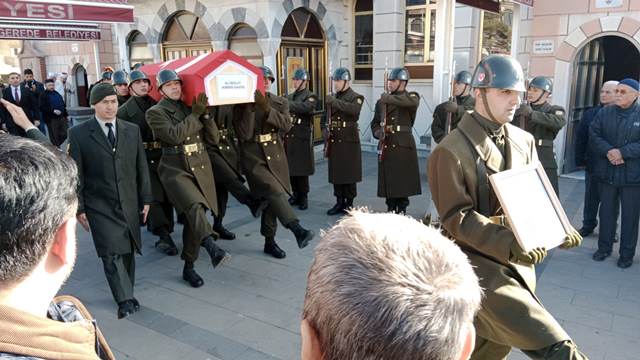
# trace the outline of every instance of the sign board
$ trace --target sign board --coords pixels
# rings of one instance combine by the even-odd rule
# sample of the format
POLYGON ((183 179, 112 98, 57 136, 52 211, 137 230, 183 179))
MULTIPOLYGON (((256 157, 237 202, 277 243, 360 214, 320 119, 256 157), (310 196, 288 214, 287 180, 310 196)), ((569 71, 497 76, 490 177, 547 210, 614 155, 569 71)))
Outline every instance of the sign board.
POLYGON ((483 10, 495 13, 500 13, 500 4, 498 0, 458 0, 457 3, 465 4, 465 5, 469 6, 483 10))
POLYGON ((97 25, 91 26, 86 25, 80 26, 77 24, 64 24, 22 23, 0 21, 0 39, 40 40, 69 40, 73 41, 84 40, 97 40, 101 39, 100 30, 97 25))
POLYGON ((254 102, 254 93, 257 87, 258 76, 246 67, 231 60, 228 60, 204 78, 205 91, 209 100, 209 104, 214 106, 243 103, 254 102))
POLYGON ((537 40, 533 41, 533 54, 540 55, 549 54, 553 54, 554 52, 554 48, 555 44, 553 40, 549 39, 540 39, 542 40, 537 40))
POLYGON ((134 23, 133 6, 105 1, 97 1, 93 2, 69 0, 51 0, 47 1, 37 0, 0 0, 0 19, 4 19, 14 21, 19 21, 23 20, 32 21, 83 22, 113 22, 134 23))
POLYGON ((595 7, 599 9, 602 8, 612 8, 621 7, 623 4, 623 0, 596 0, 595 5, 595 7))

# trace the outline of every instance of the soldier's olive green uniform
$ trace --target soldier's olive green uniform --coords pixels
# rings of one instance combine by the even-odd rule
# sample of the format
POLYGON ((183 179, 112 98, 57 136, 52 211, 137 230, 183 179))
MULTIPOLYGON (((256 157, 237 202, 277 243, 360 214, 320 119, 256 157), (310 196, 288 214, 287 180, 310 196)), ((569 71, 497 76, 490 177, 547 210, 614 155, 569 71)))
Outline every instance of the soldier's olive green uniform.
POLYGON ((215 217, 214 229, 222 227, 222 221, 226 213, 229 192, 242 204, 249 206, 255 200, 252 196, 249 190, 244 184, 245 181, 242 175, 241 167, 233 124, 233 105, 225 105, 211 108, 208 109, 209 116, 215 120, 219 133, 219 142, 216 144, 206 144, 208 154, 211 161, 215 182, 217 201, 218 213, 215 217))
POLYGON ((434 203, 441 217, 442 225, 469 258, 485 291, 482 306, 474 321, 477 333, 476 347, 471 360, 506 359, 512 347, 521 348, 525 354, 535 359, 587 359, 576 348, 568 335, 535 296, 536 279, 534 266, 512 260, 510 254, 511 244, 516 240, 514 234, 509 228, 499 224, 495 217, 503 215, 495 194, 491 191, 486 176, 509 169, 519 168, 537 161, 533 136, 510 124, 502 126, 475 113, 465 115, 456 129, 434 149, 429 159, 428 170, 428 180, 434 203), (482 178, 480 168, 484 168, 487 174, 482 178))
POLYGON ((288 110, 287 100, 267 92, 266 98, 271 110, 267 113, 254 104, 248 104, 236 105, 233 123, 240 145, 241 164, 252 194, 256 197, 265 197, 268 202, 268 207, 263 211, 261 219, 261 234, 267 239, 274 239, 277 228, 276 218, 287 227, 298 220, 286 198, 290 191, 289 174, 287 160, 282 139, 282 135, 290 130, 292 126, 288 110))
MULTIPOLYGON (((444 107, 445 102, 440 104, 434 109, 433 120, 431 126, 431 133, 436 143, 440 143, 447 134, 447 113, 444 107)), ((466 113, 473 110, 475 105, 475 99, 470 95, 465 96, 459 96, 455 98, 458 105, 458 110, 456 113, 452 113, 451 123, 451 127, 450 131, 453 131, 457 126, 459 122, 466 113)))
POLYGON ((118 106, 120 107, 126 103, 132 96, 130 95, 123 96, 119 95, 117 95, 118 106))
POLYGON ((370 125, 373 134, 378 140, 385 133, 378 165, 378 186, 377 195, 386 199, 388 211, 405 212, 409 202, 409 196, 421 194, 421 189, 418 160, 416 146, 412 131, 420 99, 419 95, 414 92, 401 91, 385 96, 385 100, 381 99, 376 103, 374 117, 370 125), (386 128, 382 128, 385 109, 386 111, 386 128))
POLYGON ((309 191, 309 176, 314 174, 315 168, 315 163, 313 149, 313 114, 317 105, 317 97, 308 90, 304 89, 295 92, 287 97, 289 105, 289 110, 293 126, 289 132, 285 135, 285 145, 292 189, 295 198, 306 198, 309 191))
POLYGON ((168 194, 178 213, 184 213, 186 222, 183 232, 183 249, 181 257, 187 262, 193 263, 197 259, 200 245, 206 237, 216 235, 206 216, 206 209, 211 209, 213 213, 217 214, 217 203, 214 179, 210 161, 204 143, 217 144, 219 139, 219 131, 213 119, 204 117, 198 118, 191 114, 191 110, 182 102, 163 98, 158 104, 150 108, 146 113, 147 121, 152 130, 156 140, 160 142, 162 147, 162 155, 158 169, 160 179, 165 188, 169 189, 168 194))
POLYGON ((559 132, 566 123, 565 115, 565 111, 562 107, 546 102, 540 105, 531 105, 533 112, 530 117, 526 117, 516 115, 512 124, 522 127, 534 136, 538 157, 556 193, 559 194, 558 174, 553 142, 559 132), (524 125, 522 122, 524 118, 524 125))
POLYGON ((160 180, 158 172, 158 167, 162 153, 160 143, 155 140, 153 133, 146 120, 146 111, 157 103, 155 100, 148 96, 142 97, 132 96, 126 103, 119 108, 117 114, 118 118, 134 123, 139 126, 146 155, 149 171, 152 192, 154 200, 150 206, 147 221, 148 228, 154 235, 168 234, 172 233, 174 224, 173 219, 173 207, 160 180))
POLYGON ((334 195, 338 198, 345 199, 348 208, 353 204, 353 200, 357 195, 357 183, 362 181, 362 167, 360 137, 358 121, 364 97, 350 88, 336 94, 333 102, 327 106, 331 107, 330 122, 325 125, 329 128, 328 151, 328 179, 334 186, 334 195))

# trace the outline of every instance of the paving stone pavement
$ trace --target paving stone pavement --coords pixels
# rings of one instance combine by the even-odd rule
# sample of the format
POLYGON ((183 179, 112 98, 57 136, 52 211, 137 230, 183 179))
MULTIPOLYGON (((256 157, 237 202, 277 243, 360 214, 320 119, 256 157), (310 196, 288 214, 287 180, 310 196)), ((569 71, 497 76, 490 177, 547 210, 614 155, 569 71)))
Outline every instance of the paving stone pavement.
MULTIPOLYGON (((137 257, 135 295, 143 306, 139 312, 123 320, 117 320, 116 309, 90 236, 80 228, 77 266, 61 292, 79 297, 93 314, 118 359, 202 359, 219 360, 299 359, 300 338, 299 324, 307 273, 318 236, 306 249, 298 250, 293 235, 286 229, 279 227, 277 241, 288 254, 285 260, 277 260, 262 254, 263 241, 259 233, 259 219, 252 218, 246 208, 231 199, 224 225, 238 235, 235 241, 217 241, 234 256, 227 266, 213 270, 204 251, 196 266, 206 284, 198 289, 190 288, 181 278, 182 263, 178 257, 165 257, 153 248, 155 238, 143 228, 143 256, 137 257)), ((616 255, 601 263, 594 263, 589 256, 596 250, 597 235, 591 235, 579 249, 554 251, 538 269, 539 277, 537 293, 545 305, 566 329, 581 349, 593 360, 640 360, 640 262, 625 271, 615 267, 616 255)), ((297 211, 303 225, 317 232, 330 226, 338 218, 326 216, 325 212, 333 203, 332 187, 327 182, 327 163, 320 160, 311 181, 310 206, 306 211, 297 211)), ((366 206, 375 211, 386 211, 384 200, 376 197, 377 181, 377 164, 375 154, 365 153, 363 157, 363 182, 359 184, 356 205, 366 206)), ((581 226, 584 182, 576 179, 562 178, 560 182, 561 200, 569 218, 577 229, 581 226)), ((423 194, 412 198, 408 215, 419 218, 432 209, 424 168, 427 160, 421 158, 423 194)), ((180 248, 182 227, 178 226, 173 236, 180 248)), ((515 349, 508 359, 528 359, 515 349)))

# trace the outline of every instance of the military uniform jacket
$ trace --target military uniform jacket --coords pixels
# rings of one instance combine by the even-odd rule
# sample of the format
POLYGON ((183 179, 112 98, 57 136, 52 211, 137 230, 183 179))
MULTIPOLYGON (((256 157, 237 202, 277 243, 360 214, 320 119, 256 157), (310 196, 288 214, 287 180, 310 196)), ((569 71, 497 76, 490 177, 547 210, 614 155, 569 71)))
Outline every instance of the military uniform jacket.
POLYGON ((209 114, 215 120, 219 133, 219 142, 216 144, 207 144, 207 150, 211 161, 216 182, 225 183, 238 180, 244 183, 244 178, 242 177, 241 166, 239 159, 237 141, 233 127, 233 105, 224 105, 212 108, 209 114))
POLYGON ((352 184, 362 181, 362 168, 360 138, 358 123, 361 108, 364 100, 363 96, 350 89, 337 93, 332 104, 328 105, 331 109, 331 114, 329 114, 331 121, 326 125, 329 129, 329 156, 328 160, 329 167, 328 174, 329 182, 333 184, 352 184))
MULTIPOLYGON (((142 99, 131 96, 118 110, 117 117, 124 120, 129 121, 137 125, 140 129, 142 140, 144 144, 150 144, 155 141, 153 133, 146 120, 145 114, 147 109, 143 108, 142 99)), ((161 149, 145 149, 149 169, 150 179, 153 196, 156 202, 163 202, 168 201, 165 191, 160 181, 158 173, 158 167, 161 156, 161 149)), ((149 97, 148 100, 151 106, 156 105, 156 101, 149 97)))
POLYGON ((266 97, 270 107, 269 114, 265 113, 258 107, 253 104, 237 105, 234 111, 234 126, 240 145, 240 153, 243 172, 247 178, 252 194, 264 197, 279 193, 290 193, 291 190, 287 160, 282 139, 283 134, 289 131, 292 127, 286 98, 267 93, 266 97), (261 134, 263 139, 269 139, 265 141, 260 140, 261 134))
MULTIPOLYGON (((431 128, 432 135, 436 143, 440 143, 447 134, 446 132, 447 114, 444 107, 444 103, 440 103, 434 110, 431 128)), ((475 106, 475 100, 472 96, 469 95, 465 96, 460 96, 456 97, 456 101, 459 106, 457 113, 452 113, 451 130, 452 131, 456 128, 459 122, 466 113, 473 110, 475 106)))
MULTIPOLYGON (((566 123, 565 115, 565 111, 562 107, 550 104, 546 102, 541 105, 532 105, 533 112, 530 117, 527 117, 525 121, 525 130, 533 135, 539 159, 545 169, 557 169, 557 163, 555 157, 553 141, 556 137, 558 133, 566 123)), ((520 127, 521 116, 515 116, 513 124, 520 127)))
POLYGON ((130 95, 123 96, 121 95, 117 95, 118 106, 120 107, 126 103, 132 96, 130 95))
MULTIPOLYGON (((160 179, 165 188, 169 190, 168 194, 171 201, 180 214, 196 203, 200 203, 217 214, 217 205, 214 178, 209 157, 206 150, 183 154, 163 154, 158 167, 160 179)), ((191 109, 181 102, 163 98, 158 104, 150 108, 146 114, 147 121, 153 132, 154 136, 161 144, 163 148, 179 147, 190 144, 199 143, 217 143, 220 135, 213 119, 200 119, 191 114, 191 109)))
POLYGON ((308 90, 306 89, 291 94, 287 97, 289 104, 289 110, 293 127, 285 136, 285 145, 288 162, 289 170, 291 176, 306 176, 313 175, 315 168, 312 137, 313 131, 313 113, 316 108, 317 102, 317 97, 308 90))
POLYGON ((79 196, 78 214, 86 213, 90 226, 92 237, 99 257, 131 253, 133 249, 139 252, 141 248, 140 225, 140 212, 145 204, 150 204, 153 200, 150 187, 148 169, 139 129, 136 125, 120 119, 116 120, 116 146, 114 151, 95 117, 69 129, 69 153, 77 164, 79 176, 79 196))
POLYGON ((507 227, 493 223, 488 216, 503 215, 494 193, 490 193, 489 214, 480 214, 479 193, 480 181, 476 166, 476 158, 485 162, 488 175, 508 169, 518 168, 537 161, 534 140, 531 135, 509 124, 505 125, 505 159, 474 116, 480 115, 465 115, 456 129, 433 150, 428 162, 428 179, 434 203, 441 218, 442 225, 469 258, 485 292, 482 306, 475 323, 477 334, 483 338, 504 344, 507 338, 510 345, 523 349, 539 349, 569 338, 559 324, 549 316, 534 295, 536 280, 534 266, 510 260, 510 248, 515 239, 514 233, 507 227))
POLYGON ((378 165, 378 189, 377 193, 378 197, 393 198, 406 197, 421 194, 420 176, 416 146, 412 131, 420 99, 418 93, 402 91, 387 96, 386 105, 380 100, 376 103, 374 117, 371 123, 371 129, 375 138, 379 139, 383 131, 381 124, 384 122, 384 113, 386 109, 386 129, 383 146, 382 160, 378 165))

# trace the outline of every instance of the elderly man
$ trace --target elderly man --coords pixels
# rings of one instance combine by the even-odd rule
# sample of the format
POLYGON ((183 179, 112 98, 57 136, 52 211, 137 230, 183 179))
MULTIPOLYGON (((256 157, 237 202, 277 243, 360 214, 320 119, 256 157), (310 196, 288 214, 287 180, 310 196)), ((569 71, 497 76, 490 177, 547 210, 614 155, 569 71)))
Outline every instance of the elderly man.
POLYGON ((583 116, 578 125, 575 149, 575 161, 576 165, 585 169, 585 191, 583 213, 583 223, 582 227, 579 231, 580 235, 584 237, 590 235, 598 224, 597 219, 598 211, 600 204, 600 191, 598 183, 593 174, 595 160, 591 149, 588 145, 589 141, 589 128, 598 112, 605 106, 614 102, 615 98, 615 91, 619 81, 607 81, 602 86, 600 92, 600 104, 584 112, 583 116))
POLYGON ((621 230, 619 256, 617 264, 619 268, 629 268, 632 264, 638 237, 638 226, 640 214, 640 105, 638 101, 640 85, 635 79, 624 79, 616 86, 616 95, 614 104, 604 107, 596 116, 590 128, 590 144, 595 158, 594 175, 601 183, 601 195, 600 227, 598 243, 598 249, 593 255, 594 261, 602 261, 611 255, 614 239, 618 214, 618 208, 621 207, 621 230))
POLYGON ((52 144, 59 147, 65 140, 67 136, 68 126, 68 115, 65 102, 60 94, 54 90, 54 79, 47 79, 45 82, 45 91, 40 94, 39 105, 43 120, 47 126, 50 139, 52 144))
POLYGON ((301 327, 303 360, 379 359, 384 360, 406 359, 419 360, 446 359, 468 359, 474 346, 475 334, 473 319, 480 305, 481 293, 477 278, 467 258, 458 247, 435 230, 407 217, 393 214, 375 214, 353 211, 325 234, 316 249, 313 263, 309 273, 301 327))

